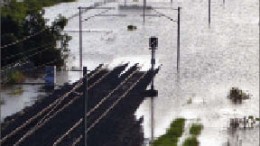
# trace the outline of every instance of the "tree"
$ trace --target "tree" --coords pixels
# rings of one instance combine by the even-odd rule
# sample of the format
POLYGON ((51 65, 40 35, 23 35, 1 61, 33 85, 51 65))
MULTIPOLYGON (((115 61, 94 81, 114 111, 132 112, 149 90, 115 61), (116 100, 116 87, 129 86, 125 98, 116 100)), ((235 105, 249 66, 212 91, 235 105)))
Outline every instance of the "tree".
POLYGON ((40 52, 40 53, 30 58, 30 62, 31 61, 36 65, 42 65, 51 62, 53 62, 48 65, 52 65, 63 66, 66 58, 66 54, 62 53, 68 51, 68 49, 66 45, 60 48, 56 47, 58 42, 68 43, 70 39, 70 37, 66 35, 64 40, 64 36, 61 35, 62 30, 63 30, 67 23, 67 19, 66 18, 61 16, 61 15, 53 22, 51 26, 47 26, 45 21, 43 17, 44 11, 32 11, 27 17, 25 22, 24 25, 24 30, 26 35, 31 35, 42 31, 43 32, 28 41, 25 42, 25 46, 28 48, 34 48, 39 46, 39 44, 43 44, 44 46, 45 47, 39 48, 35 51, 40 52))

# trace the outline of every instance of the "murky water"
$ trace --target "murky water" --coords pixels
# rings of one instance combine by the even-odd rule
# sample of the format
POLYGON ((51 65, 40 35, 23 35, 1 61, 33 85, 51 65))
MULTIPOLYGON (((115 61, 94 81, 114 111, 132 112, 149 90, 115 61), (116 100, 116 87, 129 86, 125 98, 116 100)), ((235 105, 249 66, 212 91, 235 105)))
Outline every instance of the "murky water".
MULTIPOLYGON (((156 7, 174 7, 181 6, 181 55, 180 72, 177 76, 176 65, 176 50, 177 24, 163 17, 147 17, 144 25, 141 17, 142 11, 128 11, 116 9, 108 12, 105 14, 126 14, 126 17, 95 17, 83 23, 83 29, 92 31, 83 33, 83 64, 92 69, 100 63, 106 63, 112 65, 124 62, 139 63, 144 64, 144 69, 148 69, 150 61, 150 52, 148 48, 148 40, 150 36, 157 36, 159 39, 159 46, 156 52, 157 65, 162 64, 163 66, 160 72, 156 77, 155 82, 155 86, 159 91, 159 97, 155 99, 155 136, 157 137, 164 133, 172 120, 177 117, 184 117, 188 119, 200 119, 204 126, 204 129, 199 139, 202 146, 221 146, 231 137, 228 134, 227 129, 229 118, 240 117, 251 115, 259 117, 259 42, 259 0, 226 0, 225 7, 221 0, 212 0, 212 7, 211 27, 208 26, 207 0, 179 0, 172 3, 168 1, 148 1, 148 4, 156 7), (240 105, 233 105, 227 98, 228 90, 234 86, 238 87, 251 94, 251 98, 240 105), (133 31, 127 31, 127 25, 137 25, 137 30, 133 31), (193 100, 191 104, 186 104, 189 99, 193 100)), ((80 0, 79 2, 62 4, 52 7, 46 9, 46 18, 52 19, 60 13, 66 16, 70 16, 78 12, 77 6, 87 6, 93 4, 93 1, 88 1, 80 0)), ((68 67, 79 67, 78 33, 73 31, 78 30, 78 18, 76 17, 69 21, 66 31, 74 38, 70 43, 71 55, 69 61, 68 67)), ((142 104, 135 114, 138 116, 144 115, 144 125, 145 137, 150 138, 150 100, 146 99, 142 104)), ((259 146, 259 129, 249 131, 239 131, 240 139, 243 138, 243 146, 259 146)), ((176 10, 162 9, 157 10, 177 20, 177 14, 176 10)), ((78 79, 81 73, 67 73, 68 80, 74 81, 78 79)), ((83 14, 83 18, 87 18, 104 10, 91 10, 83 14)), ((117 6, 117 3, 110 3, 105 6, 117 6)), ((150 14, 157 14, 153 11, 146 11, 150 14)))
MULTIPOLYGON (((13 85, 11 86, 7 86, 2 89, 1 95, 2 99, 4 102, 1 106, 1 121, 6 117, 11 115, 15 113, 20 111, 26 107, 31 105, 38 99, 42 96, 46 94, 45 93, 40 91, 40 89, 41 85, 13 85)), ((35 83, 40 82, 42 81, 31 79, 27 79, 26 82, 35 83)))

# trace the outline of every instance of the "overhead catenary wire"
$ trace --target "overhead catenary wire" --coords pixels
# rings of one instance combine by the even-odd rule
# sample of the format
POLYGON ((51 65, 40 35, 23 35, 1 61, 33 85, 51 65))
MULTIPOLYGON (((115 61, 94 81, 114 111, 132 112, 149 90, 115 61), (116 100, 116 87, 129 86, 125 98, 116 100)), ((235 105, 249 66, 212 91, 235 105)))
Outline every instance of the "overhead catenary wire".
MULTIPOLYGON (((147 73, 147 72, 143 74, 130 88, 122 95, 112 104, 113 105, 109 107, 98 119, 94 121, 87 130, 87 133, 97 125, 102 119, 104 117, 118 104, 121 100, 127 96, 127 95, 137 84, 147 73)), ((81 138, 82 140, 82 135, 79 135, 81 136, 77 138, 75 142, 74 140, 74 145, 75 145, 80 142, 81 138)))
POLYGON ((88 17, 89 18, 83 19, 85 20, 81 22, 84 22, 90 20, 90 19, 101 15, 111 10, 112 9, 109 9, 105 10, 99 13, 88 17))
POLYGON ((116 106, 119 102, 120 101, 127 96, 127 95, 137 84, 138 82, 139 84, 140 80, 144 78, 144 76, 149 72, 144 73, 133 85, 132 83, 132 85, 129 89, 114 102, 111 107, 107 109, 95 122, 91 124, 89 128, 87 129, 87 133, 97 125, 102 118, 106 116, 109 112, 110 111, 116 106))
MULTIPOLYGON (((59 106, 57 105, 61 104, 62 100, 60 100, 59 103, 57 103, 55 107, 53 107, 51 111, 50 111, 41 119, 39 123, 40 123, 46 119, 47 119, 50 114, 54 111, 55 111, 55 109, 59 106)), ((106 77, 110 72, 107 73, 100 78, 98 79, 100 80, 98 80, 90 86, 89 85, 88 90, 90 90, 92 88, 106 77)), ((82 96, 82 93, 81 92, 76 94, 78 94, 78 95, 82 96)), ((82 81, 81 84, 79 85, 82 85, 82 81)), ((90 78, 91 80, 91 77, 90 78)))
MULTIPOLYGON (((107 95, 100 101, 91 109, 90 110, 90 111, 86 113, 86 116, 90 116, 91 112, 92 113, 110 97, 111 97, 111 95, 121 87, 136 73, 141 69, 139 68, 132 73, 123 81, 115 88, 107 95)), ((83 119, 82 118, 77 122, 65 133, 56 140, 53 144, 53 146, 56 146, 67 136, 75 129, 80 125, 83 119)))
MULTIPOLYGON (((1 46, 0 49, 4 49, 17 44, 21 43, 34 37, 40 34, 49 29, 47 26, 46 28, 42 29, 42 30, 31 35, 29 35, 23 38, 8 44, 1 46)), ((70 20, 79 15, 78 11, 77 13, 72 15, 67 18, 69 20, 70 20)), ((83 11, 81 12, 86 12, 87 10, 83 11)), ((95 7, 97 6, 92 6, 95 7)))
POLYGON ((43 121, 43 122, 38 125, 37 126, 37 127, 30 130, 23 135, 22 138, 21 138, 12 146, 17 146, 21 143, 29 136, 33 134, 36 130, 40 128, 51 119, 56 116, 56 115, 62 111, 70 105, 77 99, 80 97, 78 96, 77 96, 73 98, 70 102, 66 104, 61 108, 54 113, 54 114, 49 117, 50 118, 43 121))
POLYGON ((0 50, 1 49, 4 49, 14 45, 18 44, 27 40, 40 34, 47 30, 47 28, 45 28, 40 31, 31 35, 25 37, 21 39, 11 43, 1 46, 0 50))
MULTIPOLYGON (((153 8, 151 9, 157 13, 157 14, 166 18, 173 22, 177 22, 177 21, 170 17, 160 12, 153 8)), ((175 9, 174 8, 174 10, 175 10, 175 9)))
POLYGON ((46 48, 45 48, 34 53, 24 57, 20 59, 13 63, 9 64, 3 69, 1 71, 8 69, 15 68, 13 66, 18 63, 20 63, 20 64, 18 65, 22 65, 26 63, 27 59, 28 59, 39 54, 52 48, 54 47, 48 47, 46 48), (26 61, 21 63, 20 62, 22 61, 26 61))
POLYGON ((76 146, 80 141, 83 137, 81 134, 72 144, 71 146, 76 146))
POLYGON ((33 49, 26 50, 22 52, 8 56, 2 59, 3 60, 9 60, 16 57, 20 55, 27 54, 29 52, 31 52, 39 49, 42 48, 46 47, 51 46, 54 44, 52 43, 48 43, 46 46, 46 44, 41 46, 32 48, 33 49))
MULTIPOLYGON (((51 119, 54 117, 63 110, 70 105, 75 101, 77 100, 74 98, 73 97, 72 101, 71 101, 63 106, 63 107, 54 112, 51 116, 50 114, 49 117, 45 119, 43 119, 39 122, 36 125, 36 126, 31 129, 24 134, 23 137, 18 140, 14 145, 15 146, 17 146, 22 142, 28 137, 31 135, 37 130, 43 126, 51 119)), ((87 89, 89 89, 93 87, 95 86, 93 85, 95 85, 101 81, 102 80, 98 80, 87 89)), ((82 81, 81 84, 79 85, 82 85, 82 81)), ((108 72, 109 73, 112 71, 108 72)))
MULTIPOLYGON (((43 109, 35 115, 29 119, 24 122, 26 123, 24 123, 20 126, 15 129, 10 133, 6 135, 6 136, 1 139, 1 143, 5 142, 6 140, 18 132, 32 122, 37 118, 43 114, 48 110, 57 104, 60 100, 65 98, 75 91, 77 89, 82 85, 82 79, 80 79, 80 81, 69 91, 65 93, 64 94, 64 95, 58 98, 52 103, 45 108, 43 109)), ((95 75, 101 71, 101 69, 99 69, 98 72, 97 72, 89 77, 89 79, 93 78, 95 75)))

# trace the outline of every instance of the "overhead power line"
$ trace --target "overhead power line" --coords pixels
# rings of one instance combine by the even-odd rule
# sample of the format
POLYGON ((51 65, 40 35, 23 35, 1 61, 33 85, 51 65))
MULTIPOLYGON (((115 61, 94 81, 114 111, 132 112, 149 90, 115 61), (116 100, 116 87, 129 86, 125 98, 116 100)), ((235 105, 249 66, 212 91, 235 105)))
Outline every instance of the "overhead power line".
POLYGON ((9 44, 7 44, 3 46, 2 45, 0 49, 8 48, 8 47, 18 44, 27 40, 38 35, 47 30, 47 28, 44 29, 34 34, 27 36, 22 39, 16 41, 9 44))
MULTIPOLYGON (((82 79, 84 78, 81 78, 77 84, 69 91, 68 91, 61 96, 59 97, 52 103, 40 111, 32 117, 24 122, 22 125, 16 128, 10 133, 6 135, 6 136, 1 139, 1 144, 2 144, 8 139, 24 128, 29 124, 36 120, 37 118, 41 116, 45 113, 49 111, 48 110, 52 109, 54 106, 54 109, 57 105, 58 104, 62 101, 77 89, 82 85, 82 79)), ((101 69, 98 70, 98 71, 89 77, 90 80, 92 78, 101 71, 101 69)), ((45 118, 44 122, 46 120, 45 118)), ((32 128, 33 129, 36 127, 32 128)))

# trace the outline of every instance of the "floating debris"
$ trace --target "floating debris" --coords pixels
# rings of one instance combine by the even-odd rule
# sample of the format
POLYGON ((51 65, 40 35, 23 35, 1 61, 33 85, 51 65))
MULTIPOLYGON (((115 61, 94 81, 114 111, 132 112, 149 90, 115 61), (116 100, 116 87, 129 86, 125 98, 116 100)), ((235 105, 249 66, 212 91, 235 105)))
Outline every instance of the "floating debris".
POLYGON ((128 31, 132 31, 137 29, 137 26, 132 25, 128 25, 127 27, 128 31))
POLYGON ((250 128, 254 128, 256 124, 256 122, 257 122, 259 118, 255 118, 254 116, 250 116, 246 117, 246 116, 243 118, 234 118, 230 119, 230 128, 233 130, 240 128, 245 128, 243 129, 250 128))

